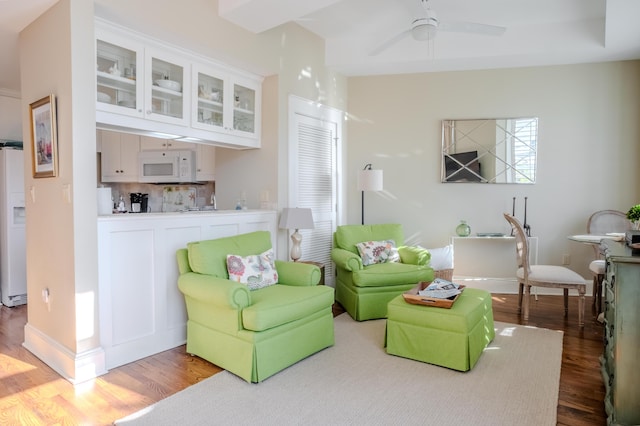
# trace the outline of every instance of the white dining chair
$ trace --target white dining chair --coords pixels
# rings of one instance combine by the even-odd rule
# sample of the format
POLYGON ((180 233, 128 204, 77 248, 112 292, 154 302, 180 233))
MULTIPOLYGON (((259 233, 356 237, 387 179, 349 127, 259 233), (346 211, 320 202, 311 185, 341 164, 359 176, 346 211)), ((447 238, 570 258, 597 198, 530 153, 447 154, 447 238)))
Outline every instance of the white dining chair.
POLYGON ((580 327, 584 327, 584 316, 586 283, 582 276, 566 267, 553 265, 531 265, 529 261, 529 242, 522 225, 519 221, 508 213, 503 214, 512 227, 516 241, 517 270, 516 274, 519 286, 518 313, 523 311, 524 323, 528 322, 529 316, 530 290, 532 286, 563 289, 565 318, 568 314, 568 290, 576 290, 579 296, 578 321, 580 327), (524 291, 524 311, 523 307, 523 289, 524 291))
MULTIPOLYGON (((601 235, 606 235, 610 233, 622 233, 631 228, 631 222, 626 218, 626 214, 622 212, 614 210, 603 210, 595 212, 588 218, 587 229, 588 234, 601 235)), ((602 289, 604 277, 606 270, 606 264, 598 244, 593 244, 595 260, 591 261, 589 265, 589 269, 593 275, 593 289, 592 293, 593 299, 592 307, 597 318, 602 311, 602 289)))

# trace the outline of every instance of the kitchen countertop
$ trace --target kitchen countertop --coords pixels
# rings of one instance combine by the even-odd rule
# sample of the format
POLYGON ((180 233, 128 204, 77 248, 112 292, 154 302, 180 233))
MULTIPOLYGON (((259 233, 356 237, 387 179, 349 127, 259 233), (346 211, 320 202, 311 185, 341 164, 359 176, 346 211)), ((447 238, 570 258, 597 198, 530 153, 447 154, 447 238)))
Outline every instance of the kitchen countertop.
POLYGON ((239 214, 270 212, 273 210, 250 210, 231 210, 207 210, 195 211, 173 212, 161 212, 139 213, 117 213, 109 215, 104 215, 98 216, 98 220, 104 221, 121 220, 139 220, 159 218, 178 218, 212 216, 230 215, 239 214))

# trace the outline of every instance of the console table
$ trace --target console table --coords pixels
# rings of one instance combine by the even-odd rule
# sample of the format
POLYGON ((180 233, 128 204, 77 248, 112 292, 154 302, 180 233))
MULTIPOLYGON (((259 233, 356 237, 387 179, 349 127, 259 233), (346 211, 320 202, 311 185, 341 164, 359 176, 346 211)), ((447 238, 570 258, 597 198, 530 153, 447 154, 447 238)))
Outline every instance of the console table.
POLYGON ((601 358, 601 370, 605 387, 605 407, 609 425, 640 425, 640 361, 640 288, 640 251, 632 250, 623 243, 604 239, 601 245, 604 250, 606 263, 604 323, 604 353, 601 358))
MULTIPOLYGON (((517 293, 518 289, 515 276, 517 268, 515 246, 515 237, 511 236, 488 237, 484 236, 474 236, 462 237, 452 236, 449 241, 453 244, 454 260, 454 274, 459 281, 469 280, 473 282, 473 286, 495 293, 517 293)), ((537 264, 538 254, 538 237, 529 237, 531 264, 537 264)))

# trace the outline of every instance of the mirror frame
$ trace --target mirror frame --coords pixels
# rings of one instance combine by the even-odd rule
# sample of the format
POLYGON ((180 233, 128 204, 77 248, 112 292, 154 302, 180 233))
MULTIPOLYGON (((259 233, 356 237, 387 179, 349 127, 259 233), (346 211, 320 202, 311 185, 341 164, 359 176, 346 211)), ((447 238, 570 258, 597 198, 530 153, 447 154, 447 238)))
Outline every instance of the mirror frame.
POLYGON ((441 183, 492 183, 515 184, 534 184, 536 180, 537 168, 538 117, 522 117, 520 118, 471 119, 450 119, 442 120, 442 148, 441 183))

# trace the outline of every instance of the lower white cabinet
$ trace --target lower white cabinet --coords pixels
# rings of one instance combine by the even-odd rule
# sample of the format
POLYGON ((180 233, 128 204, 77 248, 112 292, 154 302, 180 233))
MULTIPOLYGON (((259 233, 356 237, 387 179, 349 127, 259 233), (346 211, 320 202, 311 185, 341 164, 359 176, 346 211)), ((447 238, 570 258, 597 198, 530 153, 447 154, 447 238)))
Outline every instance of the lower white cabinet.
POLYGON ((100 338, 106 359, 106 368, 111 369, 183 344, 186 340, 186 314, 184 299, 177 286, 178 271, 175 252, 189 242, 235 235, 260 230, 270 231, 274 250, 277 229, 275 211, 230 211, 158 214, 99 216, 98 221, 100 338))

